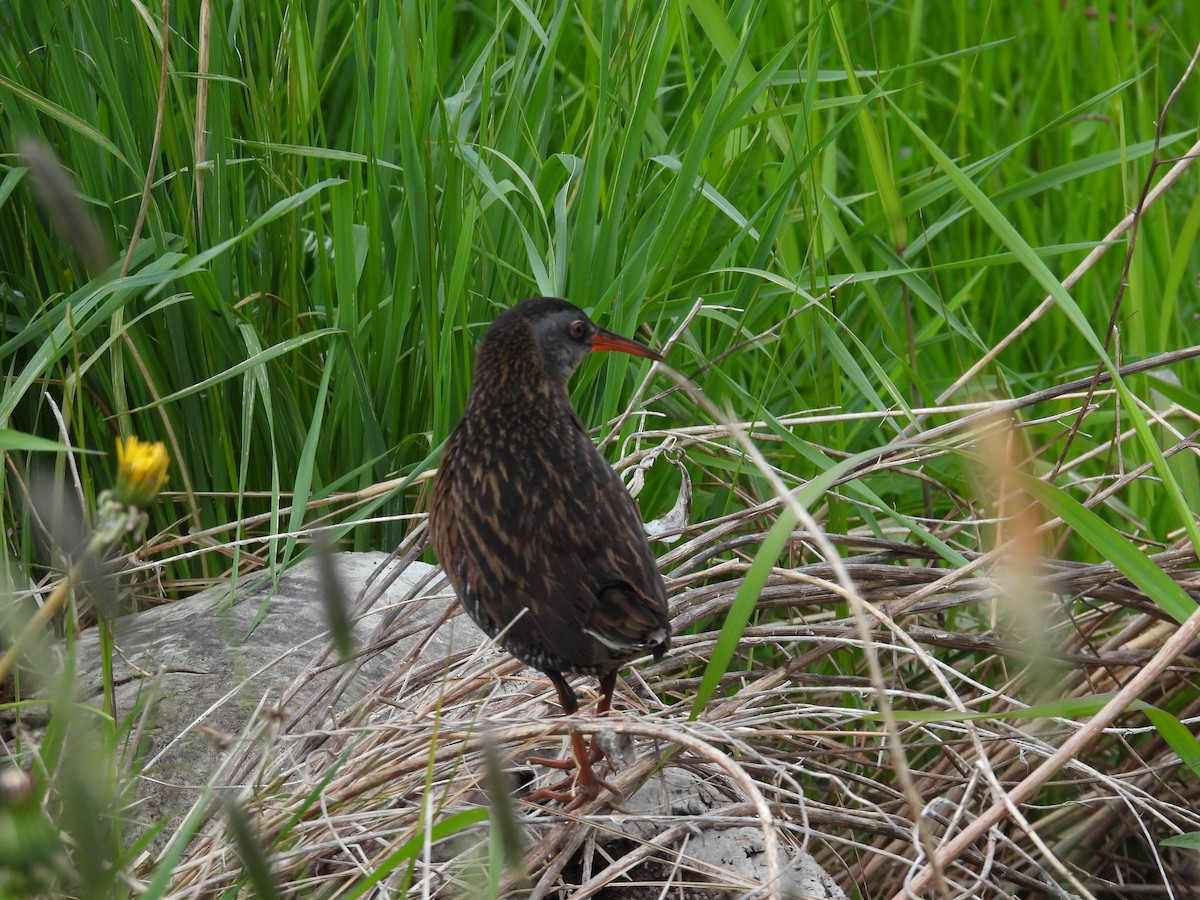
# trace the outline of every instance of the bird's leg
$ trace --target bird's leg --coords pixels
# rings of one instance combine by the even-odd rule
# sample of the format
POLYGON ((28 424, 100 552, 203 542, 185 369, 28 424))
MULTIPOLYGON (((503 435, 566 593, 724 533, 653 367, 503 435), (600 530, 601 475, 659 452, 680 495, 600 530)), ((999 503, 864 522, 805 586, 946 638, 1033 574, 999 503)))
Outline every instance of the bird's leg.
POLYGON ((597 705, 596 716, 603 716, 610 710, 614 693, 617 675, 616 670, 600 676, 598 678, 601 695, 597 705))
MULTIPOLYGON (((578 701, 574 691, 570 685, 560 673, 547 673, 557 691, 561 707, 568 718, 578 712, 578 701)), ((534 765, 563 770, 568 770, 575 767, 576 763, 574 759, 561 760, 539 757, 528 757, 527 762, 534 765)))
MULTIPOLYGON (((600 697, 597 704, 596 713, 597 717, 601 717, 608 713, 611 707, 616 681, 617 673, 613 671, 599 676, 600 697)), ((599 744, 598 733, 592 739, 588 760, 590 765, 594 765, 607 757, 599 744)), ((611 761, 608 767, 612 768, 611 761)))
MULTIPOLYGON (((577 697, 570 685, 561 675, 554 673, 549 676, 556 687, 561 705, 566 715, 574 715, 578 710, 577 697)), ((601 717, 610 710, 616 679, 616 672, 599 676, 600 697, 598 701, 596 715, 601 717)), ((535 757, 528 757, 527 762, 549 768, 568 770, 576 767, 576 760, 571 758, 563 760, 535 757)), ((600 747, 594 735, 590 751, 587 755, 588 764, 593 766, 605 758, 604 752, 600 747)))
MULTIPOLYGON (((595 762, 585 746, 583 737, 572 727, 570 733, 574 759, 561 761, 535 757, 530 757, 527 761, 533 764, 562 769, 576 769, 575 774, 559 781, 548 787, 530 793, 526 799, 532 802, 548 800, 565 804, 565 811, 570 811, 590 801, 599 795, 601 787, 620 797, 620 793, 616 788, 595 774, 592 767, 595 762)), ((578 701, 573 690, 560 673, 547 673, 556 687, 564 713, 569 717, 578 711, 578 701)), ((601 681, 602 689, 605 683, 603 677, 601 681)), ((593 753, 596 748, 593 741, 593 753)), ((611 687, 609 693, 611 703, 611 687)))

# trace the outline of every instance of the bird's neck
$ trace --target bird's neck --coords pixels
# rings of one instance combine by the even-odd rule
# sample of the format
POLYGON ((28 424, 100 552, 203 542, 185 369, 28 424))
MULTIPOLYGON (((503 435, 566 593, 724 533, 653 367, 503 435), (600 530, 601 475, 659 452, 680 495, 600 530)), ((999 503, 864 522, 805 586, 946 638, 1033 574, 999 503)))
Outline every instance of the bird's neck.
POLYGON ((575 412, 568 395, 566 383, 558 379, 548 378, 537 361, 517 358, 501 361, 498 365, 487 359, 478 359, 468 402, 466 414, 498 418, 518 417, 527 419, 566 416, 575 418, 575 412))

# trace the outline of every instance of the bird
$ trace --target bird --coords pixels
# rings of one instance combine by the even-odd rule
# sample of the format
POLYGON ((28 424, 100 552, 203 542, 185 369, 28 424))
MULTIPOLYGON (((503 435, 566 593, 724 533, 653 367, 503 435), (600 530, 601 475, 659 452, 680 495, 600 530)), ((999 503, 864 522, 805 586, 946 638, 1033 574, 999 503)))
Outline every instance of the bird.
MULTIPOLYGON (((618 672, 623 665, 648 653, 659 659, 669 650, 671 631, 665 587, 635 502, 621 479, 592 442, 566 391, 571 375, 590 352, 615 351, 659 361, 664 358, 650 347, 600 327, 582 310, 560 297, 533 297, 505 310, 492 321, 478 347, 469 394, 461 419, 447 440, 431 494, 430 527, 434 551, 463 608, 487 635, 528 666, 544 672, 555 688, 565 716, 575 716, 580 704, 565 674, 599 677, 598 716, 610 710, 618 672)), ((578 731, 569 727, 574 761, 529 761, 575 771, 575 775, 528 795, 526 800, 562 802, 569 811, 596 798, 602 788, 619 796, 619 791, 592 770, 603 755, 594 739, 589 753, 578 731)))

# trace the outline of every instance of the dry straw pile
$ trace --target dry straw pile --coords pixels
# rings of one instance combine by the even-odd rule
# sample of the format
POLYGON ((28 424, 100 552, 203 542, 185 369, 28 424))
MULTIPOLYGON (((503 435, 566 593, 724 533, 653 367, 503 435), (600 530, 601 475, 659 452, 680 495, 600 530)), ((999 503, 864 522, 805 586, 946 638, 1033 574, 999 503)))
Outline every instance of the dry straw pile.
MULTIPOLYGON (((1196 695, 1196 620, 1181 628, 1113 565, 1076 562, 1055 551, 1064 525, 1022 489, 1022 430, 1011 423, 1049 418, 1087 427, 1113 396, 1085 379, 1024 398, 933 412, 951 421, 833 467, 826 494, 771 551, 771 528, 790 512, 783 500, 743 495, 745 509, 707 522, 682 522, 692 481, 684 475, 676 518, 657 523, 677 638, 667 659, 625 669, 614 714, 598 723, 583 712, 580 726, 614 735, 615 782, 627 796, 675 768, 697 773, 721 799, 703 814, 662 812, 636 838, 604 839, 626 816, 606 802, 575 817, 521 803, 522 779, 548 776, 520 766, 525 756, 560 749, 566 732, 548 683, 489 645, 468 645, 449 657, 412 653, 375 692, 351 704, 344 695, 347 674, 328 651, 301 686, 315 702, 258 719, 250 738, 228 760, 219 779, 241 785, 238 816, 217 816, 175 867, 175 896, 212 896, 246 879, 235 826, 249 821, 270 848, 265 860, 286 891, 324 896, 477 896, 484 890, 554 897, 670 897, 679 885, 705 885, 695 896, 785 896, 787 880, 752 882, 688 858, 687 843, 696 830, 752 826, 762 832, 768 873, 786 865, 789 845, 804 846, 846 891, 868 896, 1011 896, 1100 895, 1197 884, 1185 854, 1158 847, 1164 837, 1200 829, 1200 783, 1142 711, 1128 711, 1124 686, 1194 730, 1200 711, 1196 695), (879 484, 881 478, 918 480, 956 515, 914 523, 898 522, 847 484, 879 484), (949 452, 978 467, 981 499, 946 495, 921 464, 949 452), (834 495, 865 513, 844 535, 813 530, 834 495)), ((645 416, 619 467, 635 486, 648 465, 680 464, 697 445, 737 467, 751 465, 744 448, 778 439, 758 422, 658 431, 645 416)), ((1175 546, 1142 545, 1160 569, 1193 599, 1200 598, 1195 551, 1181 534, 1175 546)), ((436 572, 389 612, 366 656, 405 632, 409 612, 444 591, 436 572)), ((1143 467, 1096 484, 1085 505, 1104 504, 1150 473, 1143 467)), ((401 553, 401 568, 414 562, 425 544, 419 517, 401 553)), ((1196 422, 1192 410, 1156 409, 1159 423, 1196 422)), ((696 473, 697 485, 732 484, 732 474, 712 469, 696 473)), ((1140 364, 1153 369, 1200 353, 1193 348, 1140 364)), ((773 470, 769 480, 806 495, 790 474, 773 470)), ((1195 431, 1163 453, 1194 452, 1195 431)), ((453 607, 437 628, 466 628, 453 607)), ((798 415, 782 424, 800 430, 814 417, 798 415)), ((359 614, 373 605, 377 592, 357 599, 359 614)), ((1115 453, 1133 431, 1111 436, 1115 453)))

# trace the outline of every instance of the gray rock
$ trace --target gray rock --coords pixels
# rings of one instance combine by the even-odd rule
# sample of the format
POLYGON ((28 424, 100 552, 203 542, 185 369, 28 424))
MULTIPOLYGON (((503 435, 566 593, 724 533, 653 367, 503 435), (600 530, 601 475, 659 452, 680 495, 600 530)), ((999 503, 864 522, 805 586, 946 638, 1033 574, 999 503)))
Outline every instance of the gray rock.
MULTIPOLYGON (((762 885, 768 882, 765 848, 766 835, 761 827, 739 823, 746 815, 723 817, 713 813, 733 803, 713 782, 688 769, 666 768, 620 806, 631 815, 625 818, 617 817, 610 822, 611 830, 599 833, 597 839, 601 845, 612 844, 624 835, 642 842, 654 840, 662 832, 664 822, 678 823, 680 819, 693 819, 693 827, 675 843, 690 869, 704 871, 721 881, 743 880, 747 885, 762 885)), ((845 900, 845 895, 830 876, 802 849, 788 842, 779 845, 784 868, 781 893, 783 897, 811 900, 845 900)), ((662 855, 669 859, 675 851, 668 851, 662 855)))
MULTIPOLYGON (((288 571, 274 586, 262 575, 238 585, 239 602, 229 605, 229 586, 213 588, 189 598, 117 619, 114 629, 118 652, 114 657, 115 700, 118 718, 134 713, 145 715, 143 768, 138 779, 138 805, 131 819, 148 827, 166 818, 165 840, 217 768, 223 753, 244 733, 256 710, 278 708, 291 712, 311 699, 296 688, 331 694, 334 706, 346 706, 371 690, 398 659, 416 646, 452 603, 448 596, 412 598, 413 588, 432 574, 434 568, 418 561, 405 566, 398 579, 376 597, 360 597, 373 582, 386 581, 387 553, 341 553, 332 558, 342 595, 362 610, 352 629, 358 646, 369 648, 386 625, 407 614, 403 635, 385 647, 366 651, 356 665, 346 670, 333 664, 326 674, 308 677, 314 668, 337 662, 330 648, 325 594, 327 590, 319 559, 308 559, 288 571)), ((78 684, 84 700, 99 706, 102 701, 98 637, 93 629, 81 635, 77 647, 78 684)), ((484 637, 464 626, 452 631, 465 646, 484 637)), ((441 631, 432 636, 432 652, 449 653, 441 631)), ((315 712, 295 722, 297 728, 320 719, 315 712)))

